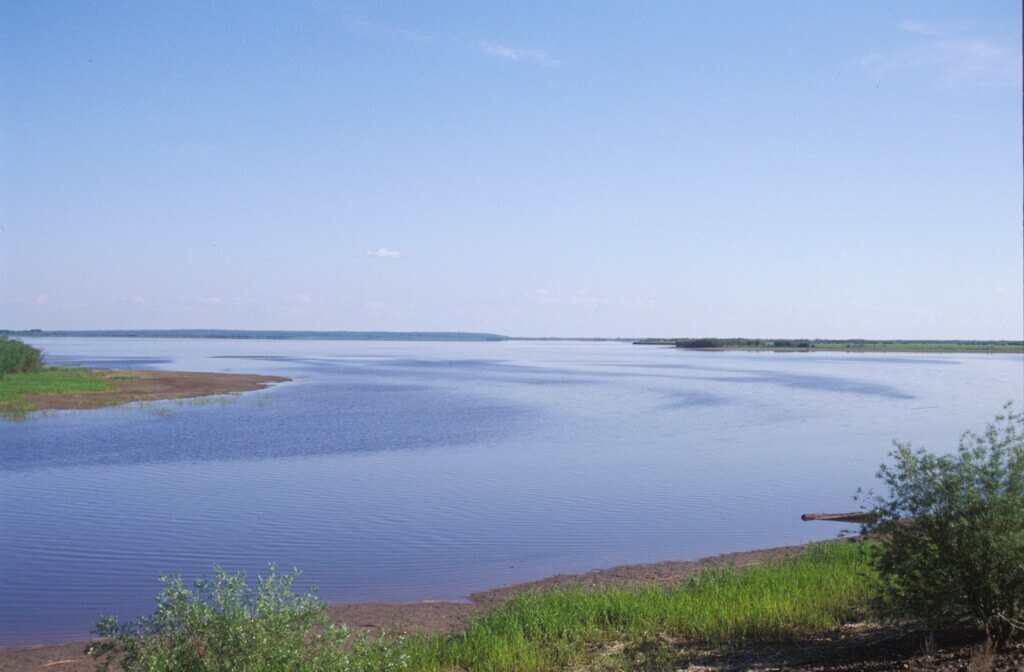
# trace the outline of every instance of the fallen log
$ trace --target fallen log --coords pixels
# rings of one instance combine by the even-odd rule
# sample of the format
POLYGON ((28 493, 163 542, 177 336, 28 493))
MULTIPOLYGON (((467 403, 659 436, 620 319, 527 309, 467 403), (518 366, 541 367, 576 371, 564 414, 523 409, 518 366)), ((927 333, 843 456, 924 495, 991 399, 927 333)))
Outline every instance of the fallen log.
POLYGON ((858 512, 836 513, 808 513, 801 515, 801 520, 806 521, 824 521, 839 522, 861 524, 867 524, 878 521, 879 515, 872 512, 856 511, 858 512))

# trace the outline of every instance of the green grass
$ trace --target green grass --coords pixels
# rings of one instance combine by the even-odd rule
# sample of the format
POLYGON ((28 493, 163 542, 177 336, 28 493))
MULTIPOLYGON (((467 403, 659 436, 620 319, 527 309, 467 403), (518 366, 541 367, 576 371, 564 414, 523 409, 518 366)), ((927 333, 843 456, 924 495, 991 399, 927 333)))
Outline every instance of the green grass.
POLYGON ((186 672, 193 670, 276 669, 263 662, 288 659, 292 672, 409 670, 414 671, 535 672, 559 670, 628 670, 638 662, 625 652, 643 650, 645 659, 671 660, 675 652, 688 645, 737 646, 760 642, 789 642, 828 633, 842 625, 866 618, 871 582, 864 546, 852 542, 811 546, 805 554, 789 560, 731 570, 706 570, 671 588, 566 589, 519 594, 499 608, 472 619, 462 634, 367 638, 326 622, 326 606, 312 598, 288 593, 291 579, 261 584, 258 591, 243 592, 244 578, 219 574, 215 581, 198 582, 196 591, 188 592, 179 579, 167 581, 156 614, 131 625, 104 618, 98 632, 113 637, 101 649, 128 654, 121 662, 129 672, 186 672), (203 663, 183 664, 200 656, 203 663), (260 599, 244 597, 258 592, 260 599))
POLYGON ((862 546, 844 543, 815 546, 798 559, 734 570, 706 570, 670 590, 656 588, 587 590, 582 588, 518 595, 502 607, 472 620, 464 635, 407 638, 405 652, 414 670, 466 669, 503 672, 565 669, 582 663, 602 649, 614 644, 632 646, 665 641, 726 645, 758 640, 789 641, 830 631, 845 623, 865 618, 869 595, 868 566, 862 546))
POLYGON ((128 627, 106 618, 101 633, 114 636, 105 649, 127 651, 126 669, 141 672, 224 669, 274 669, 263 663, 288 659, 290 670, 380 671, 384 670, 514 672, 578 669, 627 670, 637 662, 622 652, 644 650, 644 658, 671 660, 673 648, 688 645, 740 645, 752 642, 785 642, 827 633, 842 625, 865 618, 871 585, 865 549, 859 544, 841 543, 812 546, 803 556, 784 561, 732 570, 706 570, 670 589, 650 588, 567 589, 519 594, 499 608, 472 619, 463 634, 367 639, 327 623, 324 604, 286 592, 291 579, 284 579, 284 595, 261 583, 257 602, 243 597, 243 578, 219 575, 215 582, 200 582, 198 591, 190 594, 179 580, 167 582, 161 609, 155 616, 128 627), (207 642, 195 651, 194 642, 207 642))
POLYGON ((0 413, 5 417, 20 417, 32 410, 34 406, 22 398, 26 395, 72 393, 86 391, 109 391, 116 388, 98 374, 87 369, 60 367, 48 367, 39 371, 22 373, 10 373, 0 378, 0 413))

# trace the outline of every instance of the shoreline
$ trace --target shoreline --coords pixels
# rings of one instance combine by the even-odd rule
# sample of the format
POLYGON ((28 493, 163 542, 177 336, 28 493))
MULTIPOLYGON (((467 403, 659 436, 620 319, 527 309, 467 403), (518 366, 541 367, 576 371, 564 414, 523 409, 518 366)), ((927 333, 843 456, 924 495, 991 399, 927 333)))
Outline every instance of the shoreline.
MULTIPOLYGON (((67 371, 99 385, 104 389, 86 389, 67 391, 18 393, 6 411, 19 414, 53 410, 81 410, 123 405, 134 402, 195 398, 260 390, 281 382, 290 382, 289 378, 261 374, 102 369, 68 367, 67 369, 45 368, 42 373, 67 371)), ((32 374, 10 374, 15 375, 36 375, 32 374)))
MULTIPOLYGON (((333 604, 329 606, 331 620, 355 629, 384 630, 397 634, 413 633, 444 634, 455 632, 462 627, 470 616, 499 606, 516 594, 524 591, 571 587, 650 586, 666 586, 679 582, 695 572, 708 568, 739 567, 781 560, 799 555, 815 544, 846 543, 858 537, 726 553, 690 560, 675 560, 600 568, 577 574, 559 574, 529 581, 510 584, 476 592, 467 596, 468 601, 364 602, 333 604)), ((70 672, 92 672, 94 663, 85 651, 94 639, 77 639, 60 642, 0 645, 0 672, 25 672, 29 670, 54 669, 70 672)))

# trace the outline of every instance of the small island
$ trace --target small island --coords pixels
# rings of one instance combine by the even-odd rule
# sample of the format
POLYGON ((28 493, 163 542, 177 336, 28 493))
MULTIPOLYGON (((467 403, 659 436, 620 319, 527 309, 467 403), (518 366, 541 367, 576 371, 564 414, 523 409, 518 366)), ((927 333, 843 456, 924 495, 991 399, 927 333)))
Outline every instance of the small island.
POLYGON ((41 352, 17 339, 0 338, 0 415, 6 418, 21 417, 33 411, 87 409, 125 404, 131 402, 191 398, 264 389, 272 384, 291 380, 285 377, 251 374, 164 371, 150 370, 115 370, 44 366, 41 352))

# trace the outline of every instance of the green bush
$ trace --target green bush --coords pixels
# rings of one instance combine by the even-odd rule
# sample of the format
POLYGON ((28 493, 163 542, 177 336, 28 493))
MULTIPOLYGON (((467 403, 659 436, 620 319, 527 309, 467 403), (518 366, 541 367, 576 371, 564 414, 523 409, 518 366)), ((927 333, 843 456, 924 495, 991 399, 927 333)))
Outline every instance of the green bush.
MULTIPOLYGON (((330 623, 327 605, 311 593, 304 595, 293 595, 291 588, 300 571, 279 576, 272 565, 268 575, 260 578, 255 589, 247 585, 244 573, 230 575, 216 567, 214 579, 198 579, 190 590, 179 576, 162 577, 163 589, 157 598, 158 605, 154 615, 123 623, 114 617, 101 617, 95 633, 105 638, 92 650, 100 669, 107 670, 115 659, 125 672, 336 672, 365 669, 354 660, 364 642, 351 637, 348 628, 330 623)), ((375 669, 402 669, 401 659, 387 660, 387 647, 378 647, 375 669)))
POLYGON ((921 619, 931 628, 967 617, 984 630, 987 640, 1001 648, 1024 624, 1024 417, 1008 406, 982 434, 963 433, 956 452, 940 456, 897 442, 891 454, 893 465, 883 465, 878 474, 888 492, 870 498, 879 521, 868 526, 868 530, 883 533, 874 560, 879 576, 878 607, 889 617, 921 619))
POLYGON ((42 366, 42 355, 39 350, 17 339, 11 339, 5 336, 0 336, 0 376, 9 373, 31 372, 40 370, 42 366))

